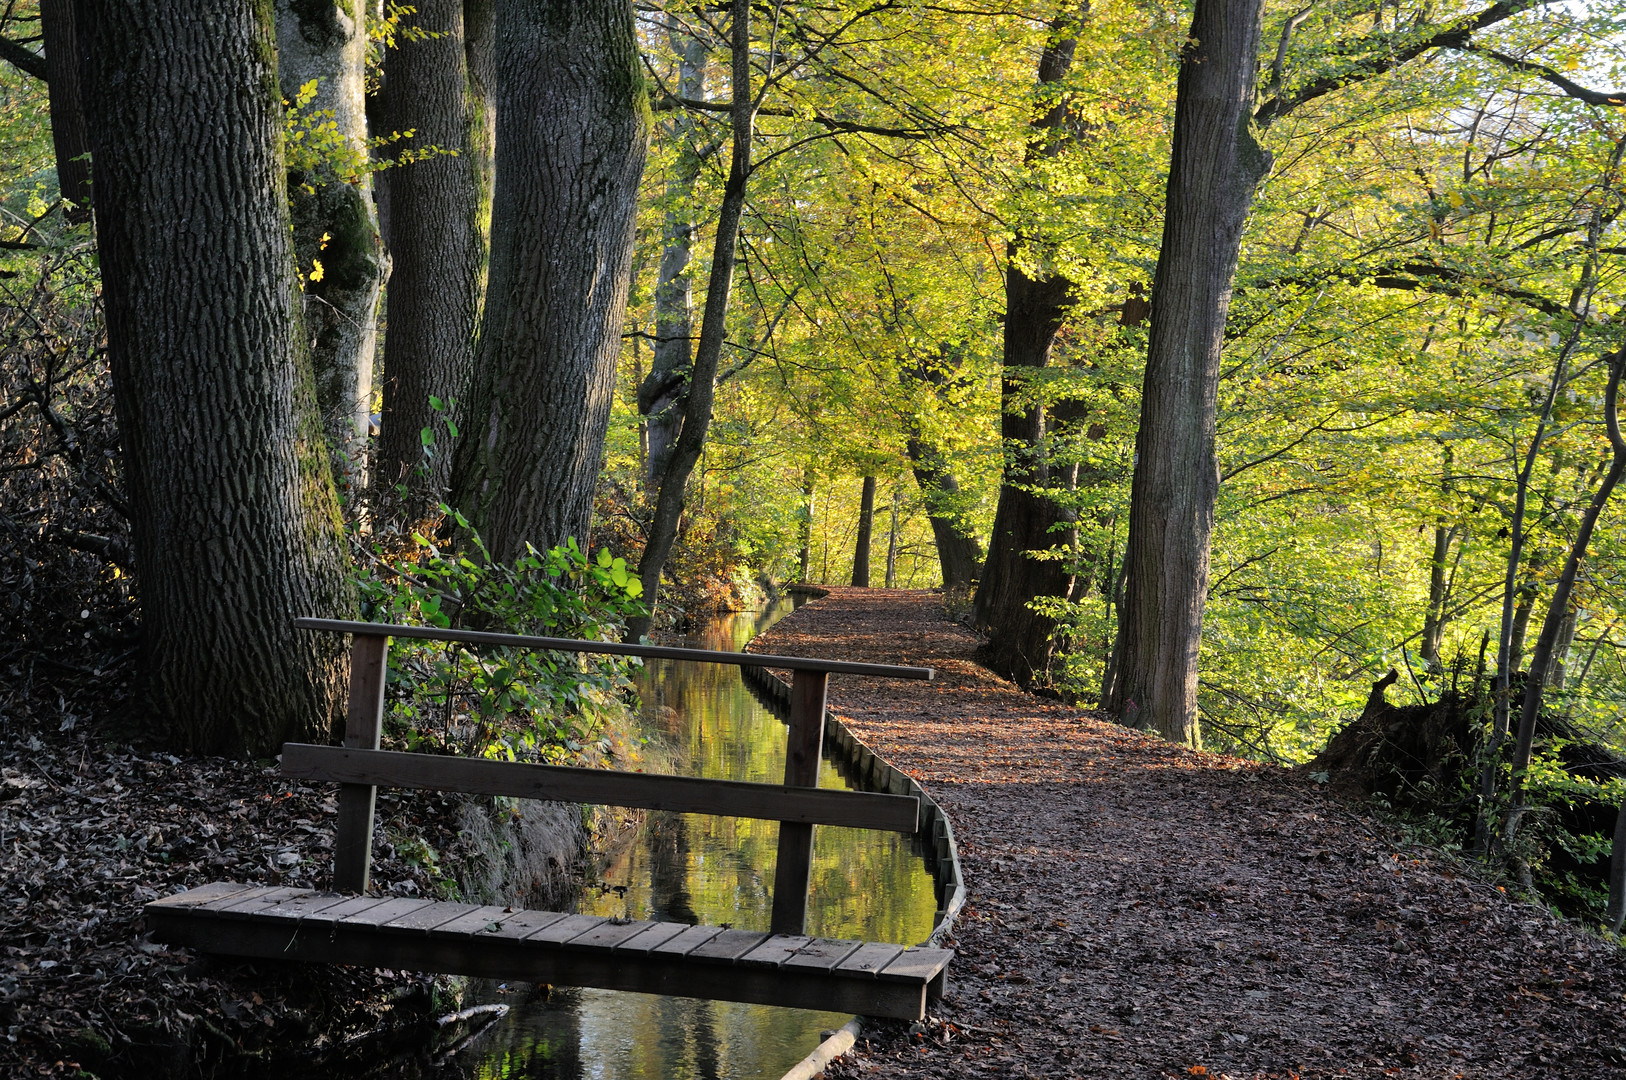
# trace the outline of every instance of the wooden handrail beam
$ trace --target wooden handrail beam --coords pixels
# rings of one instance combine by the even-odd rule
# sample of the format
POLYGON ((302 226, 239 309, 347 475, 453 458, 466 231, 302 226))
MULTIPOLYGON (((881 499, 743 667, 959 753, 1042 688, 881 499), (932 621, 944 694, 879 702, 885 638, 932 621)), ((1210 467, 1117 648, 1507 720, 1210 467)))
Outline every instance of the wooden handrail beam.
POLYGON ((916 797, 546 765, 388 751, 290 743, 283 745, 282 774, 287 777, 374 787, 404 787, 772 820, 806 825, 821 824, 914 833, 918 827, 919 801, 916 797))
POLYGON ((839 661, 805 657, 794 657, 520 635, 469 630, 385 624, 306 617, 294 620, 296 628, 363 635, 421 639, 582 653, 633 656, 654 659, 694 661, 738 666, 931 681, 935 676, 934 669, 928 668, 839 661))

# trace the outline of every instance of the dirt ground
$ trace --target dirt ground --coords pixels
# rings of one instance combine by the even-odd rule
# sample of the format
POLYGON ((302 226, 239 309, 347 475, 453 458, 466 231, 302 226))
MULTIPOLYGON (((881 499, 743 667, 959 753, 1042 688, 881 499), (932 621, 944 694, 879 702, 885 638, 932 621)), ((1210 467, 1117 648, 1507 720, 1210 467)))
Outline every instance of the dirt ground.
POLYGON ((833 676, 830 707, 869 745, 924 784, 956 826, 969 900, 948 944, 957 950, 949 993, 925 1025, 874 1025, 831 1077, 1269 1077, 1584 1078, 1620 1076, 1626 1066, 1626 980, 1621 949, 1506 893, 1448 855, 1407 845, 1358 807, 1342 805, 1305 774, 1171 745, 1089 713, 1034 698, 975 664, 976 637, 944 616, 938 595, 920 591, 833 589, 755 641, 757 651, 933 666, 939 679, 929 684, 833 676))

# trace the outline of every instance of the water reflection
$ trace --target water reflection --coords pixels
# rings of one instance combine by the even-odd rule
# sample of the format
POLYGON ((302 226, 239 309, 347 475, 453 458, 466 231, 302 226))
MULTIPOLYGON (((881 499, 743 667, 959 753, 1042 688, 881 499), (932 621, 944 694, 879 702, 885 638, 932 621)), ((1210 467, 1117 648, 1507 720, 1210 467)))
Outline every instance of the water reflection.
MULTIPOLYGON (((515 1002, 525 988, 486 987, 482 997, 516 1006, 460 1068, 481 1080, 673 1080, 776 1079, 818 1043, 820 1032, 846 1022, 844 1014, 584 989, 559 989, 546 1002, 515 1002)), ((765 931, 769 924, 778 823, 697 815, 651 813, 637 836, 608 859, 576 910, 597 915, 704 923, 765 931)), ((661 661, 646 668, 640 685, 644 722, 668 745, 676 773, 780 783, 784 766, 785 726, 747 689, 736 668, 661 661)), ((809 934, 915 944, 929 935, 936 906, 933 884, 919 844, 898 834, 828 827, 816 831, 809 934)), ((787 601, 767 611, 720 617, 689 641, 694 647, 736 650, 792 608, 787 601)), ((847 787, 838 769, 827 759, 821 774, 821 787, 847 787)))

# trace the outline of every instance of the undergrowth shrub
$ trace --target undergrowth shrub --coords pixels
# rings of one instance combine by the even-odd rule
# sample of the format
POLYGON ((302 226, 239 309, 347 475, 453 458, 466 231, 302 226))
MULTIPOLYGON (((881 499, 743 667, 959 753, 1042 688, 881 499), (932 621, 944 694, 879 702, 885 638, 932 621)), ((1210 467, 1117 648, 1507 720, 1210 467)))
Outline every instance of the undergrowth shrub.
MULTIPOLYGON (((552 763, 577 763, 633 754, 629 671, 636 659, 399 638, 391 644, 385 734, 392 745, 411 750, 552 763)), ((421 532, 413 532, 408 543, 391 550, 388 538, 372 539, 358 555, 363 614, 371 621, 606 641, 618 641, 627 618, 642 611, 640 582, 623 561, 604 550, 590 559, 573 539, 544 553, 531 549, 508 565, 494 561, 479 536, 471 532, 464 552, 444 550, 421 532)), ((462 528, 468 523, 449 511, 462 528)))
MULTIPOLYGON (((26 670, 36 658, 92 653, 126 654, 132 646, 137 614, 130 576, 133 567, 103 321, 97 299, 95 262, 87 241, 69 236, 63 245, 0 273, 0 663, 20 663, 26 670)), ((100 675, 109 660, 89 655, 71 662, 100 675)))

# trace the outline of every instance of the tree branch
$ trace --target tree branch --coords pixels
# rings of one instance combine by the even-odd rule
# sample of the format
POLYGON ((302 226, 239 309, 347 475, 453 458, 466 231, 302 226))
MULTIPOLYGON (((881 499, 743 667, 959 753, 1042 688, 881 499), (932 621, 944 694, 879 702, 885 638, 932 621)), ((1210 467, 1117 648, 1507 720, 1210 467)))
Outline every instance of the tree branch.
MULTIPOLYGON (((753 110, 760 116, 799 118, 821 125, 831 132, 862 133, 892 138, 913 139, 928 139, 944 133, 951 129, 950 125, 914 128, 880 126, 838 119, 821 113, 805 115, 784 107, 763 107, 753 110)), ((721 101, 714 102, 666 94, 652 104, 653 110, 659 112, 683 108, 695 111, 718 113, 730 113, 733 107, 730 102, 721 101)))
POLYGON ((1261 128, 1266 128, 1301 105, 1348 85, 1357 84, 1386 73, 1433 49, 1444 48, 1468 49, 1472 33, 1507 19, 1535 6, 1537 0, 1500 0, 1474 15, 1436 28, 1434 33, 1398 48, 1388 48, 1394 35, 1380 34, 1364 40, 1381 53, 1369 61, 1337 75, 1326 75, 1307 84, 1289 95, 1272 94, 1254 114, 1254 122, 1261 128))
POLYGON ((1568 96, 1592 105, 1615 107, 1626 107, 1626 92, 1620 91, 1610 92, 1593 90, 1576 83, 1548 66, 1519 58, 1491 49, 1466 42, 1456 48, 1462 51, 1484 56, 1512 69, 1535 75, 1557 87, 1568 96))
POLYGON ((47 71, 45 57, 10 39, 0 37, 0 57, 21 71, 43 82, 47 82, 47 71))

